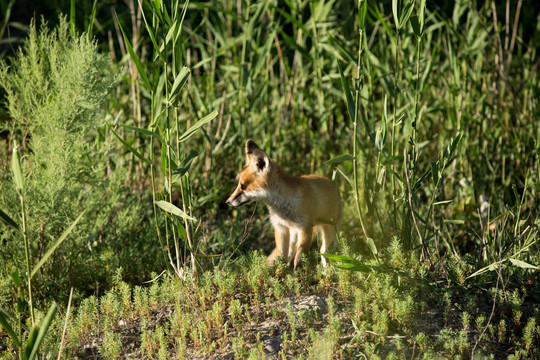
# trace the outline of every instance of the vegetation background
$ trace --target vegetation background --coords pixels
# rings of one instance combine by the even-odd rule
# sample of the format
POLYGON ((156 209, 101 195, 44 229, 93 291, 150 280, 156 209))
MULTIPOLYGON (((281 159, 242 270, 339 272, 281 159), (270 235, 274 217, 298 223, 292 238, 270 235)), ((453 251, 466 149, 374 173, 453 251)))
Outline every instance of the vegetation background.
POLYGON ((540 44, 540 4, 528 1, 244 1, 46 1, 0 0, 0 189, 0 348, 3 358, 30 358, 39 352, 60 357, 205 357, 231 353, 238 358, 265 357, 404 358, 539 357, 539 250, 538 239, 540 202, 538 49, 540 44), (274 240, 263 204, 234 209, 223 206, 244 163, 243 142, 251 137, 290 174, 317 173, 334 178, 342 192, 345 216, 333 268, 323 272, 313 256, 299 273, 280 266, 267 268, 261 255, 270 251, 274 240), (315 294, 325 301, 325 314, 294 311, 282 301, 315 294), (270 319, 278 321, 276 354, 262 346, 264 331, 252 326, 270 319))

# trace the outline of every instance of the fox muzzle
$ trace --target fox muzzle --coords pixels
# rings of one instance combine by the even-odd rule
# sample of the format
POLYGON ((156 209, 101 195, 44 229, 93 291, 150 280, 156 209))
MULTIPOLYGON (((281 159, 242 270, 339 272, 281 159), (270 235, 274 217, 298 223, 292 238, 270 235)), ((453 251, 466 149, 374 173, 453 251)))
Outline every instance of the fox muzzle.
POLYGON ((241 193, 236 196, 231 196, 226 202, 227 205, 235 207, 243 205, 248 203, 251 202, 252 198, 245 195, 246 194, 241 193))

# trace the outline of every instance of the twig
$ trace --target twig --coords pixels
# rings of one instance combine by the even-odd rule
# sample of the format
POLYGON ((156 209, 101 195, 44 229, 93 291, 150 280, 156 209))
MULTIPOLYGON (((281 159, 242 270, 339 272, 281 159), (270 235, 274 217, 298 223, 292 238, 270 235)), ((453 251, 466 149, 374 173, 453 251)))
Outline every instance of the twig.
MULTIPOLYGON (((257 207, 258 202, 254 205, 254 209, 251 215, 246 223, 244 227, 244 233, 237 246, 232 252, 228 259, 227 260, 229 263, 233 256, 240 247, 246 240, 250 233, 252 228, 253 228, 253 220, 257 207)), ((221 259, 220 262, 221 264, 221 259)))
POLYGON ((68 306, 67 308, 65 321, 63 331, 60 345, 59 349, 58 358, 56 359, 60 360, 61 358, 63 348, 65 339, 70 311, 71 304, 72 300, 73 291, 73 287, 71 287, 70 294, 68 302, 68 306))
POLYGON ((497 272, 498 274, 497 279, 496 286, 493 297, 493 303, 491 312, 487 322, 484 328, 477 339, 471 353, 471 359, 475 358, 474 357, 475 350, 484 334, 489 326, 493 317, 496 305, 496 300, 498 293, 499 281, 502 276, 501 272, 502 270, 502 266, 503 265, 499 264, 497 272))
POLYGON ((159 279, 163 274, 167 272, 167 270, 163 270, 162 272, 153 279, 143 282, 143 284, 151 283, 159 279))

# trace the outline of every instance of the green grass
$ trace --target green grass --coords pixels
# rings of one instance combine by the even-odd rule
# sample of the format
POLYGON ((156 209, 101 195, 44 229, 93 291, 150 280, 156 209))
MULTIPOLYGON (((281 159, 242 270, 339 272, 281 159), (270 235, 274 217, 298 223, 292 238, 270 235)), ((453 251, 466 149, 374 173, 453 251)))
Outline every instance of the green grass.
MULTIPOLYGON (((0 69, 3 105, 0 115, 0 216, 0 309, 14 336, 0 329, 0 350, 4 359, 17 355, 15 336, 23 344, 32 339, 32 324, 41 324, 55 302, 60 310, 41 345, 41 353, 57 357, 66 322, 64 356, 187 358, 233 353, 238 358, 262 358, 269 338, 282 344, 274 358, 523 358, 537 356, 540 252, 538 243, 540 192, 537 50, 540 46, 540 8, 518 2, 500 3, 399 1, 302 1, 140 2, 130 0, 111 9, 108 2, 72 1, 55 27, 57 10, 39 4, 49 27, 30 26, 30 36, 15 57, 4 57, 0 69), (316 173, 334 178, 344 199, 344 220, 335 265, 323 273, 312 256, 297 273, 283 266, 268 268, 258 250, 269 253, 273 240, 266 209, 260 204, 232 210, 223 206, 243 165, 243 143, 250 137, 291 174, 316 173), (298 312, 294 306, 311 294, 325 301, 324 312, 298 312), (21 161, 11 156, 17 143, 21 161), (73 309, 67 318, 67 303, 73 301, 73 309), (150 285, 142 283, 162 274, 150 285), (94 33, 79 35, 77 29, 94 33)), ((19 22, 16 1, 0 1, 5 20, 0 25, 0 37, 19 22)), ((17 45, 13 36, 5 41, 17 45)))
MULTIPOLYGON (((254 253, 243 256, 223 270, 216 269, 206 272, 198 278, 188 277, 183 279, 164 277, 149 285, 133 287, 117 279, 116 285, 100 297, 89 297, 74 310, 67 329, 65 349, 63 353, 66 358, 88 358, 99 354, 105 358, 203 358, 233 353, 240 358, 269 356, 303 358, 354 358, 366 356, 371 359, 405 358, 448 359, 470 358, 473 352, 479 358, 503 358, 524 359, 538 356, 538 312, 529 300, 539 295, 535 285, 481 288, 473 285, 456 286, 448 284, 447 280, 420 263, 410 262, 402 256, 401 244, 394 242, 381 256, 381 261, 396 270, 389 272, 350 272, 329 268, 323 272, 314 253, 310 256, 305 266, 295 272, 282 266, 267 268, 264 256, 254 253), (314 295, 322 301, 321 307, 294 308, 305 298, 314 295), (278 354, 267 354, 264 347, 270 337, 282 344, 278 354), (497 299, 494 309, 492 301, 497 299)), ((42 351, 57 354, 63 318, 59 316, 54 324, 42 351)), ((368 265, 376 262, 363 259, 368 265)))

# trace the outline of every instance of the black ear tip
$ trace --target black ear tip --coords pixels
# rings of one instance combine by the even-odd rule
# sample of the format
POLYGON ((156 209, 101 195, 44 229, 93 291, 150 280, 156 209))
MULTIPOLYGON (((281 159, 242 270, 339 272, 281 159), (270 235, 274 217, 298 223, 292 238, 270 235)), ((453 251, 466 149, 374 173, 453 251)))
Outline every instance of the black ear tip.
POLYGON ((252 151, 259 148, 255 142, 252 140, 250 139, 246 141, 246 153, 250 154, 250 153, 254 152, 252 151))

